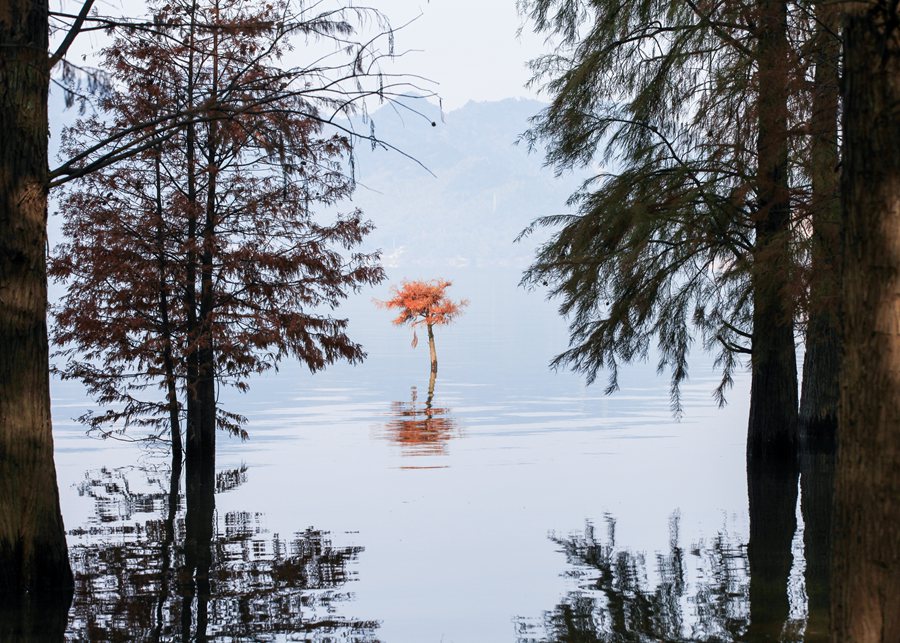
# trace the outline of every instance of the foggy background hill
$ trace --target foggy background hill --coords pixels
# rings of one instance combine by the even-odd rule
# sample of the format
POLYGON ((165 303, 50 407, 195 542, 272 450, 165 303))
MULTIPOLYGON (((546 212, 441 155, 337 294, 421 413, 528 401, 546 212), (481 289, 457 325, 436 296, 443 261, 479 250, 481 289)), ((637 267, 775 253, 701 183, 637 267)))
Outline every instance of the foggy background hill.
POLYGON ((386 267, 418 271, 495 267, 525 268, 532 258, 536 240, 513 243, 518 234, 537 217, 570 211, 565 202, 581 181, 573 175, 556 178, 552 170, 543 166, 542 152, 529 153, 527 145, 516 141, 528 127, 528 119, 538 113, 544 104, 528 99, 509 99, 493 102, 471 102, 442 116, 437 106, 418 100, 415 105, 427 117, 398 113, 386 105, 372 115, 375 135, 417 160, 435 175, 399 153, 359 146, 356 152, 356 174, 359 185, 352 199, 377 226, 367 245, 383 248, 386 267))

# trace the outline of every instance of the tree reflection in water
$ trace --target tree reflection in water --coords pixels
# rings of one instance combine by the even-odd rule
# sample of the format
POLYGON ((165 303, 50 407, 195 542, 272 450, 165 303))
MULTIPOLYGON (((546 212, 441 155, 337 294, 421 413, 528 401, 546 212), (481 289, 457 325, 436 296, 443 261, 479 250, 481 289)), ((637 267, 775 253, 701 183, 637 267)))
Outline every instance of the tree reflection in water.
POLYGON ((219 517, 214 511, 214 492, 224 493, 246 481, 246 469, 218 472, 213 485, 198 484, 194 505, 183 512, 176 467, 171 476, 134 469, 89 471, 79 492, 94 499, 96 519, 89 527, 70 532, 71 554, 76 586, 66 637, 70 639, 115 641, 222 640, 257 640, 261 637, 303 635, 303 641, 374 641, 378 622, 348 619, 339 615, 339 605, 353 599, 346 586, 354 577, 349 568, 363 550, 359 547, 333 546, 326 532, 310 528, 287 539, 266 532, 260 522, 261 515, 250 512, 229 512, 219 517), (150 489, 134 490, 141 477, 140 473, 150 489), (188 532, 188 522, 195 523, 193 538, 188 532), (208 518, 212 529, 201 526, 208 518))
POLYGON ((391 441, 401 446, 403 454, 415 456, 446 455, 447 444, 458 432, 458 426, 449 409, 436 407, 433 404, 436 374, 432 372, 425 404, 418 403, 418 393, 416 387, 411 388, 411 402, 392 402, 390 412, 391 418, 385 423, 385 436, 391 441))
POLYGON ((670 520, 669 549, 656 555, 652 566, 645 555, 616 545, 614 517, 606 516, 606 538, 599 538, 590 523, 582 533, 552 540, 565 555, 571 570, 565 574, 578 580, 578 586, 538 623, 524 619, 518 619, 519 642, 540 641, 578 642, 663 641, 827 641, 830 578, 828 566, 831 518, 830 505, 833 483, 833 444, 805 444, 798 467, 792 462, 748 463, 749 542, 722 531, 710 542, 693 544, 686 553, 679 544, 679 523, 677 511, 670 520), (794 548, 798 538, 797 523, 798 477, 802 488, 803 548, 794 548), (804 568, 805 575, 791 572, 804 568))
POLYGON ((606 516, 606 538, 599 537, 593 525, 588 524, 583 532, 563 538, 551 537, 552 541, 561 549, 572 568, 566 575, 578 580, 578 589, 569 593, 552 611, 545 613, 540 624, 523 619, 518 620, 519 642, 542 641, 578 642, 720 640, 740 640, 747 627, 749 612, 748 564, 744 548, 726 532, 719 533, 712 542, 694 544, 687 553, 679 544, 679 517, 677 513, 671 517, 669 547, 665 553, 657 553, 652 569, 644 553, 634 552, 617 546, 615 536, 616 520, 606 516))

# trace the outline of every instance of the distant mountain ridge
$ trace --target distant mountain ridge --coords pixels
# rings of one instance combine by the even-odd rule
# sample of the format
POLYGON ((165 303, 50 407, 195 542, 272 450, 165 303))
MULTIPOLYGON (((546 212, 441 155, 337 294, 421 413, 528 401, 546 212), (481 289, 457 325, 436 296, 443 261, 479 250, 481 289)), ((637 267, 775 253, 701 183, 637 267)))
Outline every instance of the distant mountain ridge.
POLYGON ((573 176, 555 177, 552 169, 543 166, 544 158, 541 152, 528 153, 527 144, 516 142, 528 127, 528 119, 545 107, 541 102, 524 99, 509 99, 493 102, 472 102, 441 117, 437 106, 417 100, 426 119, 410 115, 398 117, 388 105, 372 114, 376 137, 390 143, 426 166, 435 176, 401 154, 382 151, 358 150, 356 161, 359 186, 352 200, 377 226, 369 242, 384 250, 387 266, 417 268, 512 266, 525 267, 533 255, 535 241, 514 244, 515 237, 537 217, 570 211, 565 202, 582 180, 573 176))

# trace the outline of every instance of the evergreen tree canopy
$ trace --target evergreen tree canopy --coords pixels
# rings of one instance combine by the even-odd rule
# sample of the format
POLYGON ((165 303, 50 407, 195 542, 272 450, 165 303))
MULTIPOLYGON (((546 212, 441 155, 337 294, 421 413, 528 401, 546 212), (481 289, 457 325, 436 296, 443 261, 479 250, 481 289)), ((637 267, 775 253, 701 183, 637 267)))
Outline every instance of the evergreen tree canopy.
MULTIPOLYGON (((523 235, 541 226, 556 229, 523 277, 524 284, 549 286, 549 295, 561 299, 560 312, 570 317, 570 347, 552 362, 585 374, 591 383, 602 368, 610 371, 607 393, 618 389, 617 366, 647 357, 654 341, 659 353, 658 370, 670 372, 673 411, 680 412, 679 385, 687 375, 687 359, 694 329, 699 330, 703 348, 716 352, 723 379, 714 394, 721 404, 740 355, 752 353, 753 289, 765 289, 767 275, 776 275, 770 288, 787 301, 796 300, 798 292, 782 292, 782 282, 794 283, 795 260, 784 264, 780 250, 757 244, 757 228, 766 211, 758 163, 760 9, 752 2, 715 3, 672 0, 581 1, 567 0, 521 0, 520 7, 557 50, 531 62, 534 84, 550 95, 551 104, 535 118, 524 138, 532 147, 543 141, 547 147, 546 162, 560 172, 579 167, 603 168, 569 199, 575 213, 541 217, 523 235), (753 279, 755 262, 761 269, 753 279)), ((791 44, 783 64, 788 66, 791 144, 799 151, 803 137, 792 138, 805 116, 804 63, 796 57, 799 45, 807 36, 809 18, 800 12, 789 19, 791 44)), ((791 167, 793 197, 799 200, 803 168, 791 167)), ((778 231, 772 238, 793 244, 778 231)))

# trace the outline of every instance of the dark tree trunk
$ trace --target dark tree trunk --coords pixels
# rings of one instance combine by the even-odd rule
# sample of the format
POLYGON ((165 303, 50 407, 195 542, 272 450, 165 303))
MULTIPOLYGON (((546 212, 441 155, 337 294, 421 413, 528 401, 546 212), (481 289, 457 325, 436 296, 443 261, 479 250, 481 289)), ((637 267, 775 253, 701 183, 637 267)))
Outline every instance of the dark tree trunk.
POLYGON ((751 395, 747 450, 747 457, 785 460, 796 457, 797 380, 792 307, 790 303, 791 256, 790 247, 790 203, 788 187, 787 81, 788 71, 787 19, 785 2, 761 0, 759 4, 758 39, 758 102, 759 128, 757 145, 758 157, 758 211, 755 216, 755 242, 753 252, 752 282, 754 310, 753 314, 751 395))
POLYGON ((746 636, 749 641, 779 641, 782 629, 789 616, 788 581, 793 560, 791 546, 796 530, 796 519, 798 470, 796 466, 779 462, 750 460, 747 469, 750 527, 750 538, 747 551, 750 574, 750 625, 746 636))
POLYGON ((800 469, 801 507, 804 525, 805 584, 808 603, 808 612, 805 639, 809 641, 828 640, 830 625, 831 577, 831 551, 833 519, 835 441, 830 431, 817 431, 801 437, 800 469))
POLYGON ((811 127, 812 236, 812 262, 810 274, 810 300, 799 417, 801 434, 824 433, 833 436, 837 425, 841 344, 840 285, 841 258, 838 130, 840 42, 837 35, 839 29, 834 8, 826 2, 819 2, 816 8, 818 24, 814 45, 815 69, 811 127))
POLYGON ((202 459, 194 466, 189 458, 186 473, 186 507, 184 557, 185 565, 181 573, 182 615, 182 637, 184 641, 207 641, 208 604, 210 597, 210 584, 209 575, 212 559, 212 542, 214 530, 215 492, 215 459, 202 459))
POLYGON ((49 362, 46 320, 47 302, 46 258, 48 95, 48 5, 46 0, 8 0, 0 4, 0 242, 0 592, 8 595, 60 593, 70 594, 73 587, 54 468, 49 389, 49 362))
POLYGON ((68 612, 73 598, 70 593, 57 593, 38 596, 27 595, 23 596, 0 595, 0 641, 7 643, 61 642, 65 640, 65 634, 68 623, 68 612))
MULTIPOLYGON (((213 277, 216 241, 218 153, 218 123, 214 120, 207 125, 208 130, 205 161, 208 174, 207 179, 205 213, 201 236, 199 321, 200 337, 198 349, 198 374, 197 395, 200 406, 200 436, 202 457, 208 466, 214 466, 216 437, 216 385, 214 331, 214 281, 213 277)), ((218 32, 214 30, 212 46, 212 90, 209 102, 214 105, 217 100, 218 76, 218 32)))
POLYGON ((843 166, 842 203, 844 222, 844 355, 842 368, 835 492, 832 636, 834 641, 900 642, 900 5, 894 0, 881 0, 868 3, 844 3, 843 166))

